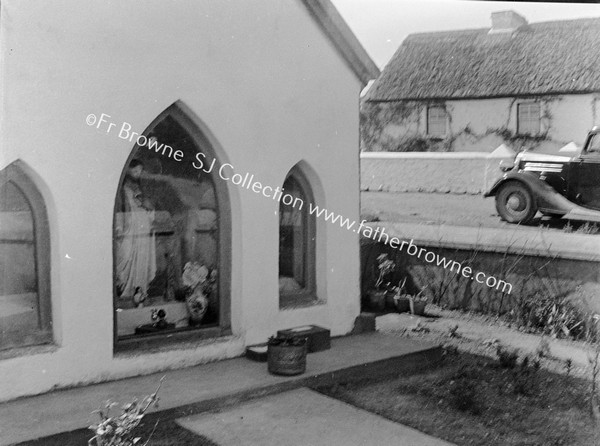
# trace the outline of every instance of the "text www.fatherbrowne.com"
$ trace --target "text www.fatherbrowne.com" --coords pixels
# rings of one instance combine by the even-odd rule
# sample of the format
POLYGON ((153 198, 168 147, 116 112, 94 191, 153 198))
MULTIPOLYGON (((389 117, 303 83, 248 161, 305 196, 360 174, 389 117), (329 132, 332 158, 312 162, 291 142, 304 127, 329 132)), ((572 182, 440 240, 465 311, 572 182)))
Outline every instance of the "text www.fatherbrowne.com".
MULTIPOLYGON (((385 228, 377 226, 374 230, 370 225, 365 225, 366 220, 362 220, 356 229, 356 222, 329 211, 328 210, 309 203, 309 213, 325 220, 333 224, 338 223, 341 227, 354 232, 359 233, 365 237, 388 245, 394 249, 398 249, 401 253, 406 246, 406 253, 428 262, 444 268, 461 275, 466 278, 470 279, 504 293, 510 294, 512 290, 512 285, 506 281, 498 279, 493 276, 488 276, 482 272, 473 272, 472 268, 468 266, 464 266, 459 262, 448 259, 424 248, 420 248, 415 244, 413 238, 409 241, 401 240, 386 233, 385 228)), ((300 200, 300 206, 305 205, 300 200)))

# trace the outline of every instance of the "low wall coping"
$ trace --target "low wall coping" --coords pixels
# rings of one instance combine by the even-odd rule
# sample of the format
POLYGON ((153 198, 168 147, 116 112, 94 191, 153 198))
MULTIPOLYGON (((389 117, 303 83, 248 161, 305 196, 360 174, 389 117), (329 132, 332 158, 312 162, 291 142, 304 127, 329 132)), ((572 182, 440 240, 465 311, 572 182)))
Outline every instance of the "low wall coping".
MULTIPOLYGON (((486 228, 444 225, 426 225, 413 223, 373 222, 366 224, 373 228, 381 227, 389 237, 396 237, 402 240, 413 240, 414 244, 420 247, 430 247, 480 251, 543 257, 600 262, 600 237, 596 235, 559 233, 516 226, 510 229, 498 228, 486 228)), ((381 237, 381 241, 385 242, 385 237, 381 237)))
POLYGON ((435 159, 439 160, 450 159, 485 159, 490 158, 491 153, 485 152, 360 152, 360 159, 426 159, 430 160, 435 159))

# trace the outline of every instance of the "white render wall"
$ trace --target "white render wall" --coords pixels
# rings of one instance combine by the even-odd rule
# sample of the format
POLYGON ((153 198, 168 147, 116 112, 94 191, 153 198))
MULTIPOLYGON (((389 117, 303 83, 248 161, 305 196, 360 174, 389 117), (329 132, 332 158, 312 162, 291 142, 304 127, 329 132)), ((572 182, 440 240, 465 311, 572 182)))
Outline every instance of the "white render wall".
POLYGON ((514 158, 515 154, 505 148, 499 148, 492 153, 478 152, 440 153, 436 152, 410 152, 406 153, 390 152, 362 152, 360 161, 361 169, 361 190, 367 191, 402 192, 447 193, 458 194, 481 194, 490 189, 493 185, 503 174, 499 167, 501 161, 511 162, 514 158))
MULTIPOLYGON (((600 94, 582 94, 580 95, 542 96, 535 98, 497 98, 470 100, 451 100, 443 101, 450 116, 448 124, 448 136, 456 137, 451 149, 456 152, 490 152, 503 143, 510 147, 510 143, 504 140, 496 133, 489 131, 496 129, 507 129, 516 135, 517 130, 517 107, 519 103, 528 103, 538 99, 542 105, 541 133, 548 131, 548 141, 539 142, 539 150, 555 150, 571 142, 582 145, 589 130, 595 125, 600 125, 600 94), (464 131, 468 126, 470 133, 464 131)), ((397 138, 410 135, 427 137, 426 101, 420 103, 412 102, 415 112, 400 122, 391 122, 385 125, 384 133, 386 137, 397 138)), ((519 150, 518 146, 512 149, 519 150)))
POLYGON ((358 96, 362 86, 298 0, 249 0, 232 2, 216 0, 166 2, 161 0, 120 2, 65 0, 1 1, 1 52, 0 169, 20 159, 46 200, 51 232, 52 300, 55 346, 33 348, 0 356, 0 401, 61 387, 147 373, 239 355, 245 345, 263 341, 277 329, 313 323, 330 328, 333 336, 348 333, 360 308, 358 234, 318 221, 317 233, 317 293, 327 304, 281 312, 278 307, 278 202, 227 183, 232 210, 231 337, 195 345, 183 345, 156 353, 113 354, 113 213, 119 178, 134 144, 118 137, 118 132, 87 126, 86 115, 106 113, 114 123, 128 122, 139 134, 167 107, 180 100, 213 135, 220 161, 232 164, 237 172, 252 174, 265 185, 281 186, 289 169, 302 160, 319 205, 359 221, 358 96))

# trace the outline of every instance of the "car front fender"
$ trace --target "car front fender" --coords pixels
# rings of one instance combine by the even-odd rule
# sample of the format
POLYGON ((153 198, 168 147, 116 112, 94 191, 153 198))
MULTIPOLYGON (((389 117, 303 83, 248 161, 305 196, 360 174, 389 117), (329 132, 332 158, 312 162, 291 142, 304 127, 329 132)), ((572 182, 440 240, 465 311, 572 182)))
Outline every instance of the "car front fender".
POLYGON ((511 171, 503 175, 492 187, 489 191, 484 194, 484 197, 495 196, 499 188, 504 184, 511 181, 516 181, 528 188, 537 204, 538 209, 542 211, 563 214, 567 213, 580 207, 567 199, 545 182, 539 179, 536 175, 526 172, 511 171))

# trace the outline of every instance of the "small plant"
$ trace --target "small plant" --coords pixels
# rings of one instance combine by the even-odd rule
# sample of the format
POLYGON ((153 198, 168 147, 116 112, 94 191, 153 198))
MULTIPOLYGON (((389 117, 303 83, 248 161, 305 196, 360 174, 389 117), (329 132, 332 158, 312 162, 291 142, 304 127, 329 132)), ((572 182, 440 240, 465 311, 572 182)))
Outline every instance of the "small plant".
POLYGON ((517 364, 518 356, 518 349, 512 349, 506 348, 501 345, 498 345, 496 350, 497 358, 498 356, 499 365, 503 368, 514 369, 517 364))
POLYGON ((443 349, 442 353, 444 357, 449 356, 456 356, 459 354, 458 347, 453 345, 452 345, 447 344, 442 347, 443 349))
POLYGON ((569 220, 566 225, 563 228, 563 232, 568 233, 572 233, 573 231, 573 226, 569 220))
POLYGON ((538 346, 536 349, 535 353, 538 358, 547 358, 551 356, 550 353, 550 345, 548 340, 544 337, 542 337, 538 346))
POLYGON ((460 336, 459 332, 458 334, 459 325, 457 324, 448 328, 448 336, 452 338, 459 338, 460 336))
POLYGON ((418 301, 424 302, 428 300, 427 296, 423 296, 423 292, 428 288, 428 284, 419 291, 419 293, 414 296, 410 296, 410 299, 414 301, 415 302, 420 302, 418 301))
POLYGON ((587 222, 581 226, 575 231, 576 233, 589 234, 597 234, 600 230, 600 229, 596 223, 591 223, 587 222))
MULTIPOLYGON (((141 437, 135 437, 133 430, 138 426, 148 410, 153 406, 157 406, 159 399, 157 396, 162 384, 164 377, 162 377, 156 390, 151 394, 145 397, 140 402, 136 399, 129 403, 122 406, 122 410, 120 416, 110 416, 111 409, 120 404, 108 401, 103 408, 93 412, 99 414, 100 422, 89 427, 96 434, 88 442, 88 446, 131 446, 140 444, 141 437)), ((147 439, 143 446, 148 444, 149 439, 147 439)))
POLYGON ((565 366, 565 374, 567 378, 570 376, 572 369, 572 367, 573 363, 571 358, 569 358, 565 360, 564 368, 565 366))
POLYGON ((427 301, 427 297, 421 295, 427 287, 426 285, 416 296, 408 295, 409 303, 410 313, 414 315, 424 315, 424 312, 427 301))
POLYGON ((537 387, 537 376, 541 365, 539 359, 531 360, 528 356, 524 356, 518 368, 514 370, 514 392, 517 394, 527 396, 532 394, 537 387))
POLYGON ((395 297, 396 299, 404 295, 405 294, 404 292, 407 278, 406 277, 401 281, 399 282, 398 286, 392 287, 392 290, 395 294, 394 298, 395 297))
MULTIPOLYGON (((385 289, 384 285, 384 280, 389 273, 392 272, 395 267, 395 263, 389 259, 388 254, 383 253, 377 257, 377 261, 378 277, 375 283, 375 289, 380 290, 385 289)), ((385 285, 388 286, 389 282, 385 285)))

